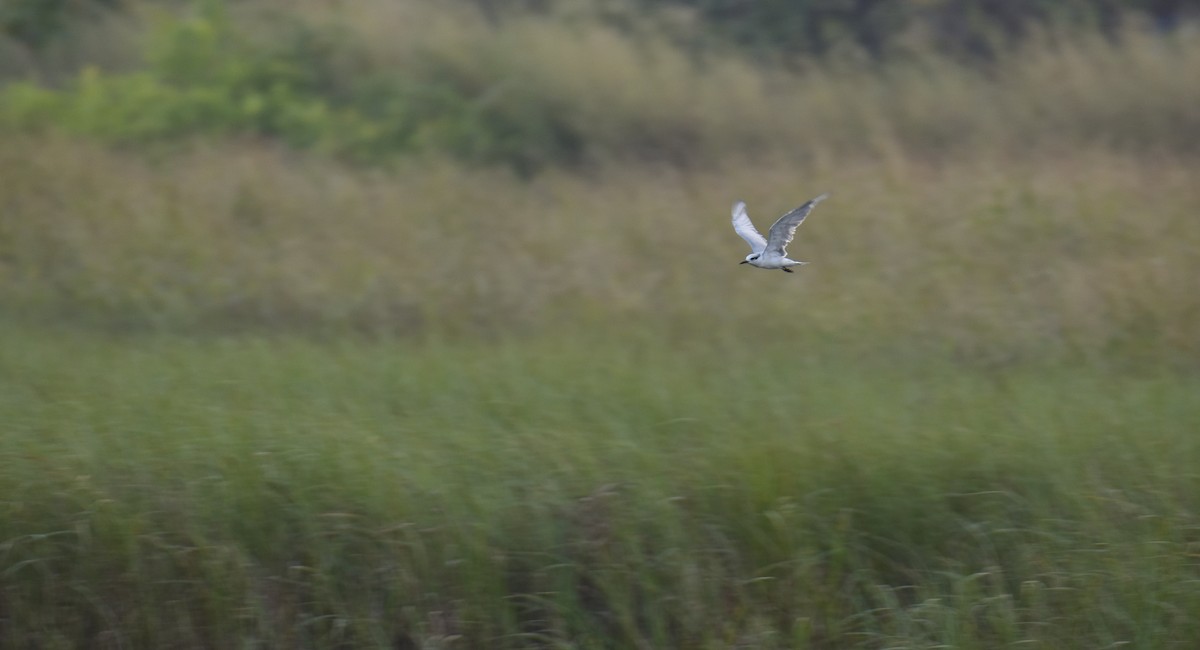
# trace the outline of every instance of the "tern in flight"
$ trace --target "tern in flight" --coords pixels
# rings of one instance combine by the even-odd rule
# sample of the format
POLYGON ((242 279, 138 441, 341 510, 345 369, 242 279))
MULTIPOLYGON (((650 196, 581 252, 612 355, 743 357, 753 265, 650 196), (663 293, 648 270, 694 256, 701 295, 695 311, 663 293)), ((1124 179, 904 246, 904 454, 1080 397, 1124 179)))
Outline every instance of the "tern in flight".
POLYGON ((808 263, 787 258, 786 246, 792 241, 796 229, 805 219, 817 203, 827 198, 829 194, 822 194, 780 217, 771 227, 766 239, 759 233, 747 215, 745 202, 739 201, 735 203, 732 210, 732 223, 736 233, 750 245, 752 252, 740 264, 750 264, 761 269, 781 269, 785 272, 792 273, 791 267, 808 263))

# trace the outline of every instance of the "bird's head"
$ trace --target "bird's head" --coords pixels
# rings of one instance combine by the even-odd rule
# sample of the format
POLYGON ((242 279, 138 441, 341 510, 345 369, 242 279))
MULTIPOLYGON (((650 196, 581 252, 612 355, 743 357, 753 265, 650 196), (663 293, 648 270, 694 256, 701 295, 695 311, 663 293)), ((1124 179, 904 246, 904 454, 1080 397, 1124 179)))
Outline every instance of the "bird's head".
POLYGON ((760 257, 760 253, 751 253, 741 262, 738 264, 744 264, 752 262, 760 257))

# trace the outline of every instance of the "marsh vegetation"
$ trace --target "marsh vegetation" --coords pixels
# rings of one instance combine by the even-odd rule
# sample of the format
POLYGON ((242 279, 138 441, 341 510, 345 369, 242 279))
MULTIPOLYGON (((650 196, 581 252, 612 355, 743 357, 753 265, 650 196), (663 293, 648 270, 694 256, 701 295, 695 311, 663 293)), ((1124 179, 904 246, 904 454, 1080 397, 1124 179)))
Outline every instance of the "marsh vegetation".
POLYGON ((1200 372, 1199 84, 1180 71, 1200 69, 1200 39, 1186 24, 1166 35, 1128 23, 1117 35, 1046 31, 984 62, 921 46, 880 59, 851 49, 772 63, 722 40, 700 47, 704 21, 673 11, 633 28, 591 12, 514 10, 500 19, 464 6, 413 2, 305 3, 281 22, 266 1, 183 9, 151 3, 74 25, 72 43, 48 42, 0 73, 0 448, 0 644, 6 647, 785 648, 1193 648, 1200 637, 1200 372), (760 225, 823 190, 833 194, 806 222, 790 250, 811 263, 792 276, 738 267, 746 251, 727 223, 730 203, 743 198, 760 225))

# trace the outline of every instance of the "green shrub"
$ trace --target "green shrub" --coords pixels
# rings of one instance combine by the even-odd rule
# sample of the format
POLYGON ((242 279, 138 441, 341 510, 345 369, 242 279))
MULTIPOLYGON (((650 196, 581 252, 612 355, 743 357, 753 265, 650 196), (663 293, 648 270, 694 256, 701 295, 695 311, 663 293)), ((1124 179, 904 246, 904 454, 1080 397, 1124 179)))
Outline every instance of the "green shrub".
POLYGON ((359 74, 348 79, 328 63, 340 56, 355 58, 356 48, 332 26, 319 29, 297 21, 286 22, 279 34, 257 40, 231 19, 221 3, 207 3, 196 15, 161 20, 148 34, 144 71, 109 75, 88 66, 62 91, 45 88, 31 82, 12 83, 0 95, 0 125, 23 131, 57 130, 114 143, 140 143, 210 134, 264 136, 301 148, 314 148, 365 162, 414 151, 446 152, 466 160, 485 163, 508 163, 522 170, 568 158, 578 150, 580 137, 554 118, 552 110, 536 97, 522 96, 515 101, 450 77, 359 74))
POLYGON ((243 56, 230 28, 219 13, 165 23, 155 35, 147 52, 148 69, 126 74, 104 74, 94 67, 84 68, 66 90, 44 89, 30 82, 11 84, 3 94, 3 120, 11 127, 34 130, 51 128, 113 142, 136 142, 204 133, 258 132, 279 134, 283 131, 301 141, 312 140, 312 115, 321 115, 320 99, 301 96, 295 89, 298 66, 281 61, 243 56))

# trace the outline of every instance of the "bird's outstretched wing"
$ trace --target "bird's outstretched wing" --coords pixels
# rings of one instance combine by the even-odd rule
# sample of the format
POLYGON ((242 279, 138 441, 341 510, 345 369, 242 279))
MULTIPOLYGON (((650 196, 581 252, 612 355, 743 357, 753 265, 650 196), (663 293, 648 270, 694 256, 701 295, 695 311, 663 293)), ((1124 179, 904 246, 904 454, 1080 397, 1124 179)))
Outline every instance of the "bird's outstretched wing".
POLYGON ((733 205, 732 214, 732 223, 736 233, 748 243, 754 253, 761 253, 767 246, 767 241, 757 230, 749 218, 746 211, 746 206, 744 202, 738 201, 733 205))
POLYGON ((818 203, 829 197, 827 193, 821 195, 808 201, 801 206, 783 215, 772 225, 768 233, 768 241, 765 250, 769 253, 785 254, 785 248, 793 239, 795 231, 815 206, 818 203))

